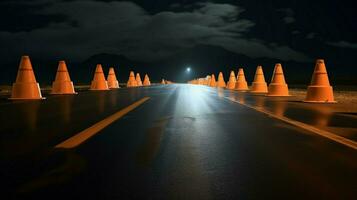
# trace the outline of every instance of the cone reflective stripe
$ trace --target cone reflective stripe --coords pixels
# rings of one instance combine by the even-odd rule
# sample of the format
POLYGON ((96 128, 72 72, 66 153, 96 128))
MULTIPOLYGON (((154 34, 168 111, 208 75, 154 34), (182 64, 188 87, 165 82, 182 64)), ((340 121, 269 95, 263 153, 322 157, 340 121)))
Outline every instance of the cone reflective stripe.
POLYGON ((267 96, 289 96, 288 85, 286 84, 284 75, 282 67, 283 66, 279 63, 278 62, 275 66, 271 82, 269 85, 268 92, 267 96))
POLYGON ((94 77, 91 84, 90 90, 109 90, 108 85, 103 72, 102 66, 101 64, 97 64, 95 72, 94 77))
POLYGON ((227 89, 231 89, 231 90, 235 89, 236 81, 236 79, 234 71, 231 71, 229 80, 226 87, 227 89))
POLYGON ((162 78, 161 84, 165 84, 165 80, 163 79, 162 78))
POLYGON ((137 86, 142 86, 142 82, 139 72, 138 74, 137 72, 136 77, 137 86))
POLYGON ((212 87, 216 87, 217 85, 215 77, 214 73, 213 75, 212 73, 210 82, 209 86, 212 87))
POLYGON ((76 94, 73 83, 70 78, 70 77, 65 61, 59 61, 58 69, 57 72, 55 80, 52 85, 52 89, 51 94, 76 94))
POLYGON ((36 80, 32 66, 29 56, 22 56, 19 67, 17 75, 16 82, 13 84, 12 89, 11 100, 22 100, 43 99, 39 85, 36 80))
POLYGON ((310 86, 308 86, 307 94, 305 100, 305 102, 328 103, 332 103, 336 101, 334 101, 333 89, 330 85, 328 76, 324 60, 320 59, 319 58, 316 62, 315 68, 310 86))
POLYGON ((150 86, 151 84, 149 77, 146 73, 144 78, 143 85, 146 86, 150 86))
POLYGON ((267 85, 267 83, 265 81, 263 70, 261 66, 258 66, 256 70, 256 71, 253 83, 252 82, 251 91, 249 92, 254 93, 259 93, 264 94, 268 92, 267 85))
POLYGON ((119 83, 116 77, 115 71, 113 67, 109 68, 109 71, 107 79, 108 85, 109 88, 111 89, 115 89, 120 88, 119 85, 119 83))
POLYGON ((131 70, 127 84, 127 87, 137 87, 137 82, 135 78, 134 72, 132 71, 131 70))
POLYGON ((218 77, 217 86, 218 87, 226 87, 226 82, 225 84, 224 78, 222 72, 220 72, 218 77))
POLYGON ((236 90, 241 91, 245 91, 249 90, 247 82, 245 78, 244 72, 243 68, 239 68, 238 75, 237 74, 237 79, 235 87, 236 90))

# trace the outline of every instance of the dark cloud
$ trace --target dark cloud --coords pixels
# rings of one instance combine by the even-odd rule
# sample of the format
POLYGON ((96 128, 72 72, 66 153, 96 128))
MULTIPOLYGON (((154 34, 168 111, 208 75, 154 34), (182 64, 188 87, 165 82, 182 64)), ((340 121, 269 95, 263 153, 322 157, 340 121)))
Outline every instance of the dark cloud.
POLYGON ((308 34, 307 34, 306 38, 309 39, 314 39, 315 38, 317 34, 313 32, 312 32, 308 34))
POLYGON ((348 48, 357 49, 357 43, 352 43, 345 41, 340 41, 336 42, 327 42, 327 44, 333 46, 343 48, 348 48))
MULTIPOLYGON (((293 49, 286 45, 270 45, 256 37, 250 36, 249 31, 256 25, 253 21, 243 18, 244 9, 236 5, 220 3, 197 3, 189 9, 178 11, 163 11, 155 13, 150 13, 133 2, 119 1, 102 2, 98 1, 81 1, 77 0, 69 1, 54 1, 46 2, 42 0, 36 0, 34 5, 43 5, 32 11, 31 15, 56 16, 63 16, 61 20, 53 20, 31 30, 15 32, 0 30, 1 54, 19 55, 23 53, 52 57, 63 57, 73 59, 83 59, 100 52, 121 54, 133 59, 144 61, 150 61, 162 59, 171 56, 184 49, 191 48, 197 45, 213 45, 239 54, 243 54, 253 58, 266 57, 284 60, 306 61, 310 59, 304 54, 293 49)), ((172 7, 176 8, 181 5, 178 4, 172 7)))
POLYGON ((283 20, 286 24, 290 24, 295 22, 295 17, 294 19, 295 12, 290 8, 282 8, 277 10, 278 12, 282 12, 284 15, 283 20))

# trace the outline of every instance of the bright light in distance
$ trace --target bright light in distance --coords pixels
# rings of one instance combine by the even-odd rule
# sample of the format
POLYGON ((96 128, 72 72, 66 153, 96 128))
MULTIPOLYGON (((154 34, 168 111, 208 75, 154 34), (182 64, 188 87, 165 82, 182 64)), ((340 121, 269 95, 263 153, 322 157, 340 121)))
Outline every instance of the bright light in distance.
POLYGON ((191 70, 190 66, 189 68, 188 66, 186 69, 186 72, 190 72, 191 70))

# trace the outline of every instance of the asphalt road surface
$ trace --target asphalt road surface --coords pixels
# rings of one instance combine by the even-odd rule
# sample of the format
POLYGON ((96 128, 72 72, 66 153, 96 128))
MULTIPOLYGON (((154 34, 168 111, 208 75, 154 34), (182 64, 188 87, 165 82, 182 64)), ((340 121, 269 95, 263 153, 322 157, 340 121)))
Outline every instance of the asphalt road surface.
MULTIPOLYGON (((45 101, 11 102, 4 99, 0 102, 0 142, 2 196, 6 199, 193 199, 357 199, 357 153, 355 149, 248 107, 242 104, 264 107, 279 116, 285 116, 324 130, 332 124, 336 126, 347 126, 352 130, 356 130, 357 118, 340 116, 333 113, 321 114, 320 105, 299 104, 287 99, 272 100, 268 97, 256 96, 201 86, 174 84, 100 92, 82 92, 73 96, 49 96, 45 101), (145 97, 149 99, 97 132, 87 140, 73 148, 54 148, 59 144, 86 129, 122 110, 145 97)), ((351 134, 348 139, 355 140, 355 135, 351 134)))

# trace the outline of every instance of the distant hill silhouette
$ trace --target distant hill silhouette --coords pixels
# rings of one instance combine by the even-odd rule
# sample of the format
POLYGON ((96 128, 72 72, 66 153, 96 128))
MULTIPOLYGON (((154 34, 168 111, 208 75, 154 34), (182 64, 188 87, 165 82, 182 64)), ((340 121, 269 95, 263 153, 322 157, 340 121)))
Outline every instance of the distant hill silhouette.
MULTIPOLYGON (((153 82, 158 82, 163 78, 178 82, 184 82, 195 77, 203 77, 214 72, 217 75, 219 71, 223 72, 226 80, 228 77, 230 70, 238 71, 238 68, 243 66, 249 83, 253 80, 256 66, 262 64, 266 78, 269 83, 274 64, 281 61, 286 77, 288 84, 309 84, 314 67, 314 60, 309 63, 304 63, 292 61, 282 61, 277 59, 265 58, 257 58, 257 59, 234 53, 219 47, 201 45, 190 49, 182 51, 172 56, 162 60, 151 62, 144 62, 132 60, 122 55, 102 53, 94 55, 80 62, 76 62, 66 61, 72 78, 75 84, 89 84, 92 78, 95 67, 97 63, 101 63, 106 74, 110 66, 115 68, 118 78, 120 82, 126 82, 130 69, 140 73, 143 78, 147 72, 153 82), (185 68, 189 66, 192 68, 191 74, 185 74, 185 68)), ((326 62, 332 84, 357 84, 356 69, 345 65, 342 61, 337 60, 337 57, 329 60, 327 57, 326 62)), ((48 85, 53 81, 57 67, 57 61, 33 59, 33 66, 35 70, 36 76, 41 85, 48 85)), ((20 56, 18 60, 1 66, 2 72, 0 75, 0 84, 10 84, 15 80, 20 56)))

